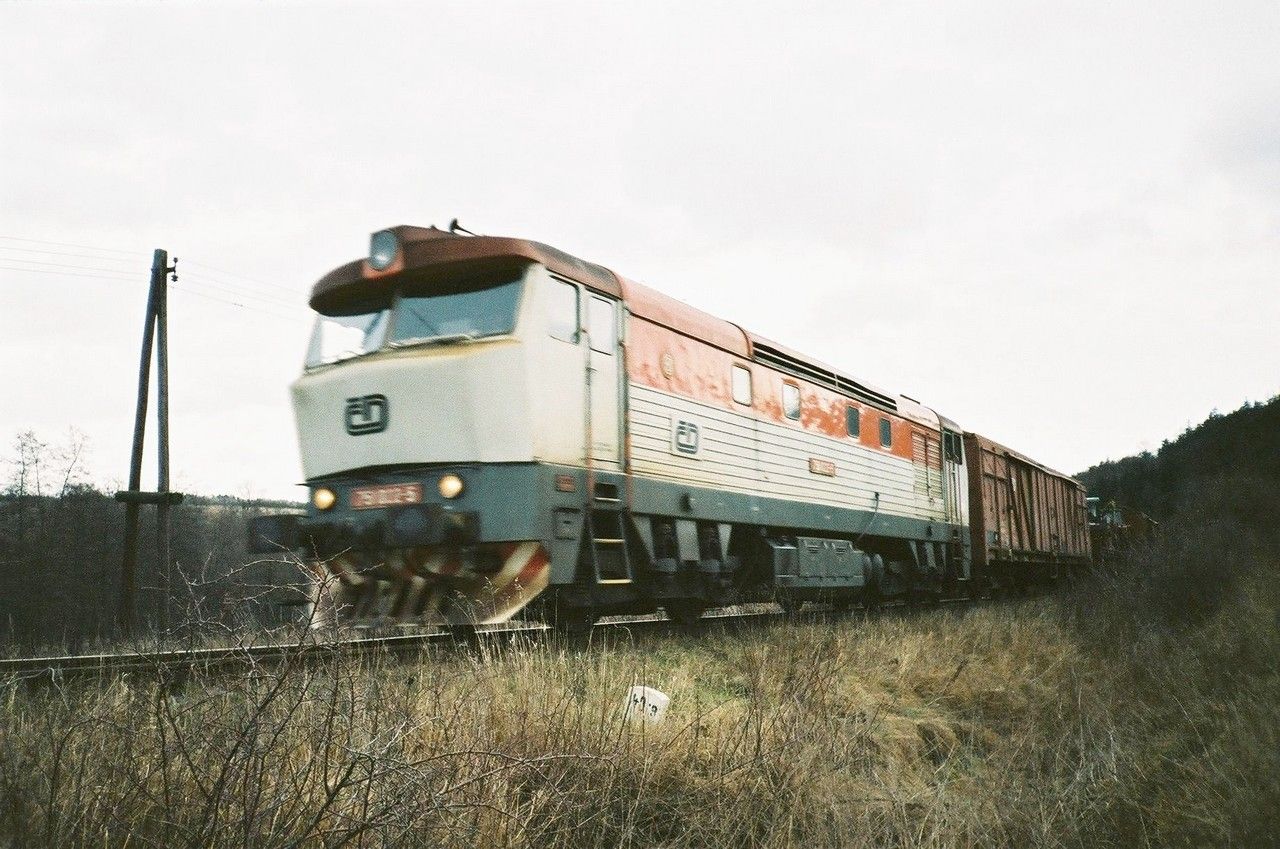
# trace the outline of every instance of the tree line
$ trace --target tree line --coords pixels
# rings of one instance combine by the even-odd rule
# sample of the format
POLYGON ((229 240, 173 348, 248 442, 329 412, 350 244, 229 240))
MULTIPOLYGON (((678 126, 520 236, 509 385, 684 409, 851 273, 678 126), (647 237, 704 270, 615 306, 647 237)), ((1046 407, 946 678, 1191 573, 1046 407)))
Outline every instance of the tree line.
MULTIPOLYGON (((18 433, 4 462, 0 490, 0 641, 18 650, 83 650, 108 643, 119 636, 115 621, 119 597, 125 509, 111 494, 90 480, 85 468, 86 439, 74 429, 65 440, 51 444, 32 431, 18 433)), ((297 617, 302 581, 296 566, 285 557, 258 557, 247 552, 247 523, 253 516, 301 504, 215 496, 189 498, 172 512, 172 568, 169 598, 161 591, 165 583, 155 556, 155 510, 143 508, 138 573, 139 620, 148 628, 161 623, 166 603, 171 623, 274 624, 297 617)))
POLYGON ((1137 508, 1162 521, 1172 517, 1213 514, 1257 536, 1258 541, 1274 549, 1280 548, 1280 524, 1274 520, 1280 513, 1280 395, 1265 402, 1250 402, 1227 414, 1212 412, 1205 421, 1184 431, 1177 439, 1164 441, 1159 450, 1102 462, 1077 475, 1091 495, 1137 508))

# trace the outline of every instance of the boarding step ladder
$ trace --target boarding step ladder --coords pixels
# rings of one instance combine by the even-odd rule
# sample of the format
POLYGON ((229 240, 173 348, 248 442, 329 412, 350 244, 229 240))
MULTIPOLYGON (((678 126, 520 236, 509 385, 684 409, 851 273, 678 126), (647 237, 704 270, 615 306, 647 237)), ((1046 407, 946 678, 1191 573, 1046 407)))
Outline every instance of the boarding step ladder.
POLYGON ((594 503, 589 512, 590 554, 597 584, 630 584, 634 579, 626 531, 627 517, 620 498, 616 494, 616 488, 599 487, 595 494, 594 503))

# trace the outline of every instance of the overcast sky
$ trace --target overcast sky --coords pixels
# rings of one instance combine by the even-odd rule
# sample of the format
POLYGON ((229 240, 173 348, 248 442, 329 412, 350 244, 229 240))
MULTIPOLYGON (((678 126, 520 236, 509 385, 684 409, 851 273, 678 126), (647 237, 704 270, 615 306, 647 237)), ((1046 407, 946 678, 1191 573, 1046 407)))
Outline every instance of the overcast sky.
POLYGON ((73 425, 91 438, 90 472, 105 485, 126 475, 149 253, 159 246, 182 258, 171 298, 172 445, 176 489, 298 498, 301 475, 286 386, 298 374, 308 330, 307 290, 328 269, 365 254, 369 232, 391 225, 461 222, 477 232, 534 238, 590 259, 900 393, 1067 472, 1158 445, 1209 413, 1280 393, 1280 3, 1271 2, 1023 3, 642 4, 436 4, 0 5, 0 457, 22 429, 58 443, 73 425))

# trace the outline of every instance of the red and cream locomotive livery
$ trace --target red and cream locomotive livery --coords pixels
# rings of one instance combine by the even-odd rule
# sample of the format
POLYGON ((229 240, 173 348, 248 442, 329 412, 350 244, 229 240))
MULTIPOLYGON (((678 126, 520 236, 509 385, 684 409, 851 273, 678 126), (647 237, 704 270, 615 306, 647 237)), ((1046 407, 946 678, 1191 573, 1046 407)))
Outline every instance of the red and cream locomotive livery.
POLYGON ((301 548, 345 619, 463 624, 503 621, 523 609, 559 624, 582 625, 603 614, 664 610, 677 619, 693 619, 708 607, 766 599, 794 606, 811 599, 840 606, 898 596, 951 594, 1041 578, 1089 561, 1083 490, 1078 483, 970 433, 911 398, 891 394, 596 265, 537 242, 403 226, 374 233, 369 256, 336 269, 315 284, 310 303, 318 315, 303 373, 292 387, 304 471, 311 495, 307 515, 265 517, 253 529, 257 549, 301 548))

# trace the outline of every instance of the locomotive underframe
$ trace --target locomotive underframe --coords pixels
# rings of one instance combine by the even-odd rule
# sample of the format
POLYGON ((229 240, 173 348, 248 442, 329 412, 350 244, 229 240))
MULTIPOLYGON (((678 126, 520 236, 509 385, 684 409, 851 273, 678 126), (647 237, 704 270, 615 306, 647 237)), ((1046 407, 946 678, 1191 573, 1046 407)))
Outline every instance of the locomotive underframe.
POLYGON ((909 595, 964 595, 970 578, 968 528, 906 517, 684 485, 612 472, 535 463, 456 464, 409 468, 372 469, 310 481, 336 491, 338 505, 349 505, 351 489, 372 485, 418 483, 425 497, 422 504, 363 510, 340 506, 325 512, 312 508, 298 526, 295 541, 319 564, 343 555, 342 581, 358 581, 363 597, 347 596, 373 622, 401 597, 409 549, 428 545, 470 561, 492 557, 495 544, 537 541, 550 559, 548 588, 531 606, 532 612, 554 621, 574 621, 614 613, 645 613, 664 607, 684 615, 730 604, 774 600, 790 606, 813 600, 843 605, 909 595), (467 481, 465 495, 453 501, 437 495, 435 482, 444 474, 458 474, 467 481), (421 521, 403 521, 415 510, 421 521), (369 594, 386 596, 381 605, 369 594))

